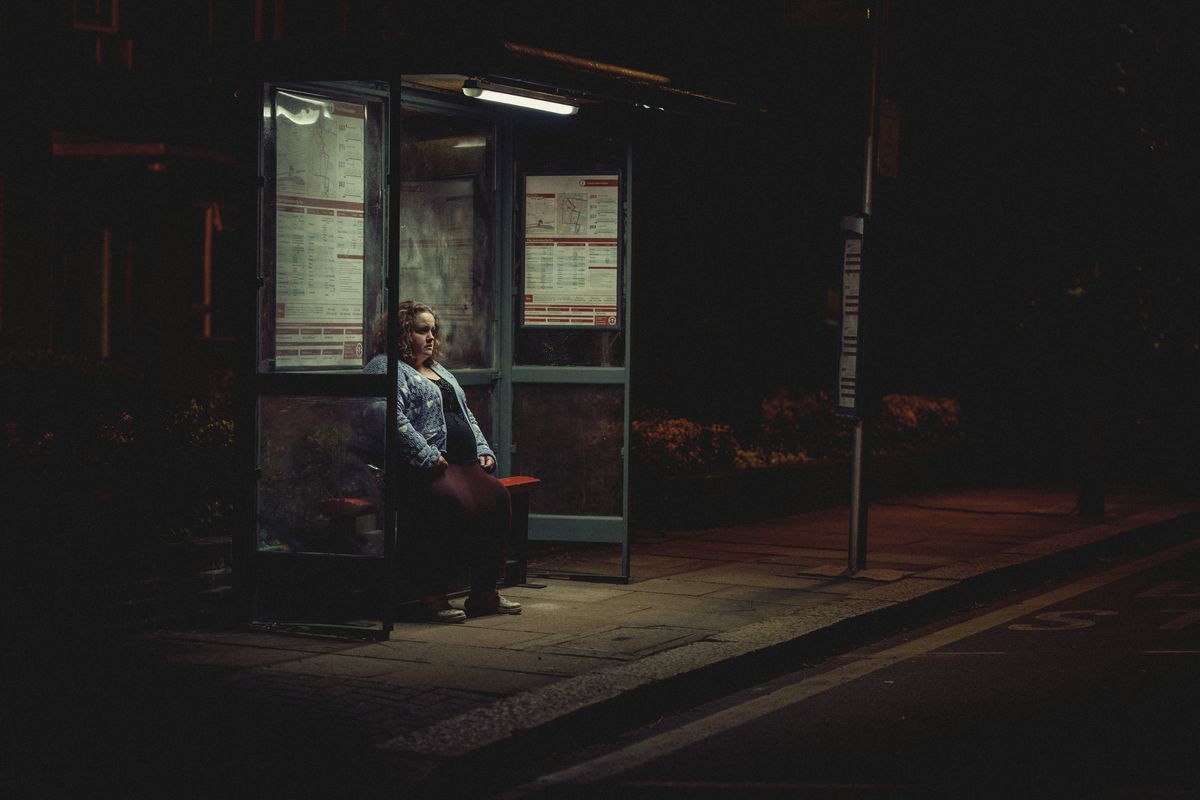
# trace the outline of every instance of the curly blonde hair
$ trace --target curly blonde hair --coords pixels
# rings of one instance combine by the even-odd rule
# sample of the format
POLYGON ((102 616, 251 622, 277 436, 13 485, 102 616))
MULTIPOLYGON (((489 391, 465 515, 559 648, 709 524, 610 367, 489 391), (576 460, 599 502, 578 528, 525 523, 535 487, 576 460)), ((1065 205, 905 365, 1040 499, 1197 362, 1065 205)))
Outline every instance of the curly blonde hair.
POLYGON ((400 303, 398 316, 399 328, 397 335, 397 351, 400 358, 407 361, 411 358, 410 337, 414 329, 418 314, 428 313, 434 318, 434 326, 433 330, 434 340, 432 361, 436 362, 440 361, 441 351, 440 320, 433 308, 426 304, 411 300, 407 300, 400 303))

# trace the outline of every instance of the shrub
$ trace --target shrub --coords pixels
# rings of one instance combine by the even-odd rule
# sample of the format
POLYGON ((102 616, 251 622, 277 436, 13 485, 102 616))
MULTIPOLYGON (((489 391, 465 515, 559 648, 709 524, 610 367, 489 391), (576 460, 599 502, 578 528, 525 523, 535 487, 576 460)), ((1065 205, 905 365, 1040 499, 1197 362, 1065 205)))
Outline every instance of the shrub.
POLYGON ((873 433, 876 441, 872 448, 874 453, 881 454, 928 449, 963 441, 965 435, 961 420, 961 409, 958 402, 952 398, 915 395, 890 394, 882 398, 881 412, 873 433))
POLYGON ((761 402, 761 423, 759 439, 759 447, 767 452, 803 455, 804 460, 834 460, 848 457, 851 449, 852 426, 849 420, 837 415, 834 403, 824 391, 814 394, 795 394, 788 386, 778 388, 761 402))
POLYGON ((797 465, 807 463, 813 460, 804 452, 790 452, 774 449, 765 449, 758 447, 751 446, 738 449, 735 465, 736 469, 758 469, 772 467, 797 465))
MULTIPOLYGON (((839 416, 827 393, 809 394, 796 393, 782 386, 762 401, 760 427, 753 442, 741 443, 727 424, 703 424, 660 411, 651 412, 632 422, 632 451, 638 463, 651 469, 675 473, 737 469, 754 469, 848 459, 851 455, 853 420, 839 416)), ((964 440, 959 403, 952 398, 894 394, 883 397, 878 418, 872 421, 868 442, 874 455, 927 450, 964 440)))
POLYGON ((198 397, 173 397, 161 385, 129 366, 38 351, 6 355, 0 363, 0 413, 6 434, 0 440, 0 467, 5 475, 5 507, 33 551, 69 554, 82 561, 91 556, 131 569, 154 549, 149 544, 204 535, 227 534, 233 495, 234 463, 233 433, 227 375, 214 375, 198 397))
POLYGON ((645 419, 631 422, 631 449, 635 459, 646 467, 667 472, 693 472, 732 469, 737 464, 739 445, 730 426, 718 424, 703 425, 684 418, 669 417, 661 413, 652 413, 645 419))

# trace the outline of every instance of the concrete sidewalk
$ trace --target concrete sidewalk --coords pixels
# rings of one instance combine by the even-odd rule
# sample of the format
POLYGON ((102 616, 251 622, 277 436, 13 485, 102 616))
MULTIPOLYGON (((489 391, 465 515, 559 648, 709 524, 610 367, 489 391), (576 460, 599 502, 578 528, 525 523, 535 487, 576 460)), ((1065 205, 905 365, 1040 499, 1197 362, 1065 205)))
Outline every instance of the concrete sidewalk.
MULTIPOLYGON (((286 720, 263 729, 311 730, 311 738, 372 751, 358 769, 370 771, 383 764, 394 780, 421 783, 477 760, 513 756, 539 736, 558 735, 665 697, 814 659, 847 642, 862 641, 1049 574, 1075 557, 1115 544, 1138 545, 1161 535, 1196 535, 1198 502, 1140 492, 1110 492, 1104 519, 1084 519, 1074 513, 1074 493, 1044 488, 942 492, 871 505, 867 570, 846 575, 848 511, 841 507, 768 521, 704 530, 636 534, 632 552, 632 581, 626 585, 531 577, 545 588, 513 587, 504 593, 524 603, 523 615, 479 618, 458 626, 399 622, 387 642, 362 643, 243 630, 161 630, 138 634, 127 644, 141 668, 187 676, 173 685, 203 686, 204 708, 222 705, 241 709, 241 718, 286 720)), ((569 567, 588 567, 575 554, 569 567)))

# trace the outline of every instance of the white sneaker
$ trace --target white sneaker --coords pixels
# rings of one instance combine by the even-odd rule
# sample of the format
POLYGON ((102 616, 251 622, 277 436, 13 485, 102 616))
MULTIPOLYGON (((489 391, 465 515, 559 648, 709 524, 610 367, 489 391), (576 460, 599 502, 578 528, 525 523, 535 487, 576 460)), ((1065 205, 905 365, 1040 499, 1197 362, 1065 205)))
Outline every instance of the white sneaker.
POLYGON ((518 602, 510 600, 497 594, 498 600, 497 609, 497 613, 506 614, 518 614, 522 612, 522 605, 518 602))
POLYGON ((467 621, 467 614, 462 610, 452 607, 448 603, 443 606, 431 606, 427 607, 430 621, 438 623, 462 623, 467 621))

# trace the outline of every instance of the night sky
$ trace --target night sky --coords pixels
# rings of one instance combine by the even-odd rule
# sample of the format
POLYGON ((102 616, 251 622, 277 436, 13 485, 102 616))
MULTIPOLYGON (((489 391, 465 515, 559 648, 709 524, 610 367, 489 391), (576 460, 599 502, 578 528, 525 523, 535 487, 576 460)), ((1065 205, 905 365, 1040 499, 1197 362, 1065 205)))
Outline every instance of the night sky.
MULTIPOLYGON (((1005 427, 1071 425, 1092 406, 1116 417, 1187 416, 1197 401, 1198 338, 1197 239, 1194 230, 1198 150, 1190 106, 1194 101, 1196 11, 1174 3, 955 4, 894 3, 884 41, 880 95, 900 105, 899 177, 878 179, 868 251, 865 363, 876 391, 957 396, 977 417, 1005 427)), ((867 40, 862 26, 811 26, 765 32, 746 22, 712 38, 740 44, 715 51, 697 77, 767 106, 766 123, 742 130, 690 120, 678 136, 654 136, 641 150, 636 216, 640 238, 635 248, 636 397, 723 421, 751 421, 759 398, 780 382, 812 391, 832 389, 836 372, 836 331, 826 325, 825 290, 839 285, 839 218, 858 210, 862 196, 867 40), (655 235, 656 222, 669 217, 673 195, 697 191, 701 174, 713 200, 687 220, 670 220, 680 237, 655 235), (733 375, 739 389, 713 394, 705 371, 733 375), (712 337, 677 323, 684 317, 705 320, 712 337), (726 67, 724 83, 715 79, 717 61, 726 67)))

